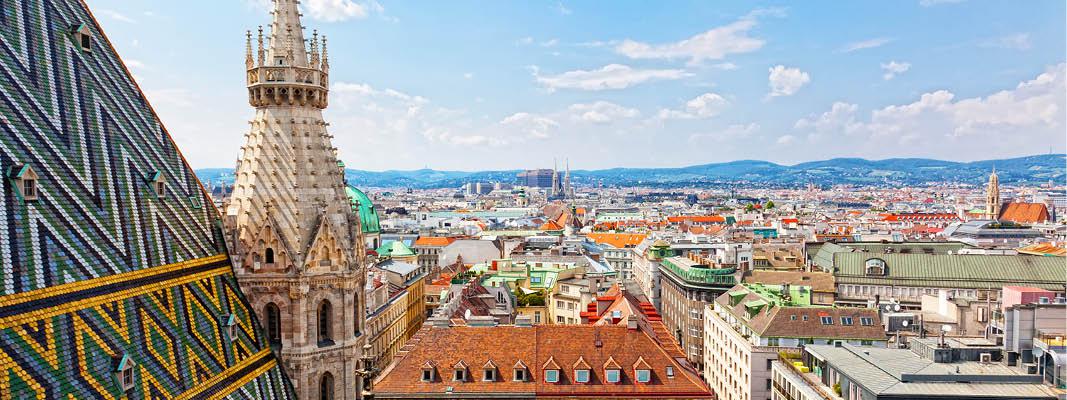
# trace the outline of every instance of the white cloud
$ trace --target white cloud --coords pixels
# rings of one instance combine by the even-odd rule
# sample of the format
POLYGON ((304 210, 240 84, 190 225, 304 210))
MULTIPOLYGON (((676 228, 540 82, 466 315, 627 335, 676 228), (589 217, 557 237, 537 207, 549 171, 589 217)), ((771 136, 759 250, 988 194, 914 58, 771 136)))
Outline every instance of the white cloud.
POLYGON ((469 72, 463 74, 464 79, 473 79, 474 75, 473 73, 469 72))
POLYGON ((802 87, 811 81, 810 76, 805 72, 803 72, 797 68, 788 68, 782 65, 778 65, 769 69, 769 85, 771 89, 769 96, 773 97, 782 96, 789 96, 794 94, 802 87))
POLYGON ((719 114, 729 103, 725 98, 718 94, 709 92, 696 97, 686 102, 685 106, 681 110, 661 109, 656 117, 661 120, 672 119, 704 119, 713 117, 719 114))
POLYGON ((1063 143, 1067 104, 1067 66, 1061 64, 1051 67, 1033 79, 1019 84, 1013 89, 999 91, 987 96, 961 99, 947 89, 925 93, 912 103, 888 106, 872 111, 869 120, 857 119, 856 104, 835 103, 829 112, 796 121, 794 129, 809 133, 813 139, 832 136, 837 142, 850 135, 883 151, 888 148, 918 145, 941 152, 941 156, 948 157, 967 151, 989 151, 995 144, 1012 148, 1027 147, 1029 152, 1037 151, 1051 143, 1063 143))
POLYGON ((710 66, 711 68, 728 71, 729 70, 735 70, 739 68, 736 64, 729 62, 725 62, 721 63, 717 63, 710 66))
POLYGON ((893 41, 892 38, 881 37, 850 43, 845 45, 838 51, 846 53, 860 50, 880 47, 893 41))
POLYGON ((737 124, 731 125, 724 129, 719 131, 708 133, 697 133, 689 135, 689 142, 695 142, 705 140, 709 140, 717 142, 730 142, 752 138, 755 133, 759 131, 760 125, 756 123, 749 123, 747 124, 737 124))
POLYGON ((624 107, 617 104, 605 101, 597 101, 592 103, 580 103, 571 105, 568 109, 572 114, 573 119, 586 122, 598 124, 607 124, 622 119, 635 118, 640 116, 640 112, 637 109, 624 107))
POLYGON ((533 43, 534 39, 531 37, 527 36, 516 40, 516 44, 519 45, 528 45, 533 43))
POLYGON ((304 5, 311 18, 326 22, 337 22, 355 18, 359 20, 368 16, 368 10, 364 5, 348 0, 305 0, 304 5))
POLYGON ((942 4, 949 4, 960 3, 966 0, 919 0, 919 4, 924 7, 929 7, 942 4))
POLYGON ((138 22, 134 19, 122 13, 113 10, 107 9, 101 9, 97 11, 97 12, 110 18, 111 19, 122 22, 134 24, 138 22))
POLYGON ((552 132, 560 125, 555 120, 538 115, 525 112, 519 112, 511 115, 500 121, 499 125, 507 127, 512 127, 517 129, 524 134, 525 138, 540 139, 544 139, 550 137, 552 132))
POLYGON ((541 47, 552 47, 558 44, 558 39, 553 38, 540 43, 541 47))
POLYGON ((896 76, 901 74, 909 70, 911 66, 911 63, 903 62, 891 61, 888 63, 882 63, 881 68, 885 71, 883 75, 883 80, 891 80, 896 76))
POLYGON ((1032 46, 1030 35, 1027 33, 1017 33, 987 40, 980 43, 980 46, 985 47, 989 47, 1018 50, 1029 50, 1032 46))
POLYGON ((760 39, 749 36, 749 32, 756 24, 755 16, 768 15, 763 13, 751 14, 732 23, 697 34, 689 38, 675 42, 660 44, 653 44, 627 39, 615 47, 615 52, 634 59, 687 59, 690 65, 698 64, 706 60, 719 60, 730 54, 745 53, 756 51, 763 47, 765 41, 760 39))
POLYGON ((537 82, 550 91, 561 89, 575 89, 593 91, 613 89, 622 89, 646 82, 662 80, 675 80, 692 76, 692 74, 680 69, 635 69, 625 65, 615 64, 609 64, 599 69, 593 70, 574 70, 555 75, 541 75, 537 67, 530 67, 537 82))
POLYGON ((779 145, 791 145, 795 143, 796 141, 796 137, 792 135, 787 134, 782 136, 777 139, 776 143, 779 145))
POLYGON ((803 118, 797 121, 794 125, 795 130, 808 132, 809 139, 816 140, 826 136, 840 136, 841 133, 849 135, 859 132, 865 127, 856 120, 857 105, 843 102, 836 102, 831 106, 831 110, 818 115, 812 115, 807 118, 803 118))
POLYGON ((572 10, 568 8, 561 2, 557 2, 556 10, 562 15, 568 15, 572 14, 572 10))

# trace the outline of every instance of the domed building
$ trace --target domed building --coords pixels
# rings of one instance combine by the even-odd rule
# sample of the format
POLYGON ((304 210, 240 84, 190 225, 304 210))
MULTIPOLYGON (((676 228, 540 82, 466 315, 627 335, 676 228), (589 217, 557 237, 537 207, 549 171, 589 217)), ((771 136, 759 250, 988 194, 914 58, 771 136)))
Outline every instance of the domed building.
POLYGON ((370 198, 362 191, 351 185, 346 185, 346 192, 350 200, 353 211, 358 213, 360 219, 361 229, 365 238, 367 248, 378 248, 380 244, 380 225, 379 218, 374 205, 370 198))

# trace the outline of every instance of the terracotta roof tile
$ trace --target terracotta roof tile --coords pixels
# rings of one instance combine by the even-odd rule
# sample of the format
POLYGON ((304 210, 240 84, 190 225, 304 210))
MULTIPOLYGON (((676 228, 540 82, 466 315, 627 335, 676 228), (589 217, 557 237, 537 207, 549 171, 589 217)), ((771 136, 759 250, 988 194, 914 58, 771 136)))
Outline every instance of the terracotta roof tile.
POLYGON ((1044 222, 1050 219, 1049 213, 1045 204, 1039 203, 1005 203, 1002 209, 999 220, 1021 223, 1037 223, 1044 222))

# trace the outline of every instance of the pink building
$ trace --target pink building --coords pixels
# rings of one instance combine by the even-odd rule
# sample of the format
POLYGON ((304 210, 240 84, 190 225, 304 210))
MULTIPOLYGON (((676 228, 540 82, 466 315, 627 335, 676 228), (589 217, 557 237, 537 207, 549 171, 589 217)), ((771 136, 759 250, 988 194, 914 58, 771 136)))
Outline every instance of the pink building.
POLYGON ((1018 286, 1004 286, 1002 294, 1002 311, 1015 305, 1019 304, 1042 303, 1047 304, 1052 303, 1057 296, 1055 292, 1038 288, 1018 286))

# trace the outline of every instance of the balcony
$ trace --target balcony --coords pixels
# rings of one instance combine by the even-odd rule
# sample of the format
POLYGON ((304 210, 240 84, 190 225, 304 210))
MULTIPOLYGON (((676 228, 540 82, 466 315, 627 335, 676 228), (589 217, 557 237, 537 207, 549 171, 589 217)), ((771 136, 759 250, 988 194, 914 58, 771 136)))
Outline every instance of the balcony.
POLYGON ((668 260, 664 260, 661 265, 683 280, 690 282, 731 287, 738 283, 732 274, 736 272, 736 268, 721 268, 717 269, 705 268, 695 268, 691 267, 687 268, 676 265, 668 260))
POLYGON ((830 388, 823 384, 819 376, 809 370, 807 366, 800 367, 792 363, 803 360, 800 358, 795 358, 799 354, 793 353, 780 352, 778 358, 779 363, 784 367, 781 370, 801 379, 824 400, 844 400, 839 394, 835 393, 835 389, 830 388))

